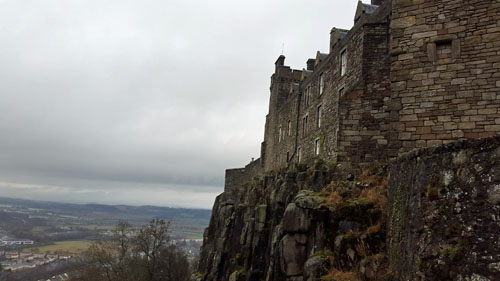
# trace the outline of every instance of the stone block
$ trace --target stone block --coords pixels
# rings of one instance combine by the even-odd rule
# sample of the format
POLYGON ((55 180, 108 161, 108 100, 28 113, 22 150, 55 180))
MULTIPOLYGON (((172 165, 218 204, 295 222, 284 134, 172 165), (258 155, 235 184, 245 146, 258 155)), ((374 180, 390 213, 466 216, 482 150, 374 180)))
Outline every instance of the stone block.
POLYGON ((497 108, 486 108, 484 109, 480 109, 476 112, 479 114, 496 114, 497 112, 497 108))
POLYGON ((456 123, 452 122, 445 122, 443 126, 444 126, 444 130, 454 130, 458 128, 458 125, 456 123))
POLYGON ((402 28, 406 28, 415 25, 416 21, 416 17, 414 16, 408 16, 404 17, 398 18, 392 21, 391 22, 391 28, 396 28, 394 29, 402 28))
POLYGON ((427 142, 427 146, 433 146, 442 145, 443 143, 443 141, 441 140, 428 140, 427 142))
MULTIPOLYGON (((429 37, 437 36, 437 31, 430 31, 426 32, 415 33, 412 35, 412 39, 428 38, 429 37)), ((483 39, 484 41, 484 38, 483 39)))
POLYGON ((458 128, 461 129, 472 129, 476 128, 476 123, 474 122, 460 122, 462 123, 458 123, 458 128))
POLYGON ((465 78, 456 78, 451 81, 451 85, 458 85, 465 84, 466 81, 465 78))
POLYGON ((490 132, 500 132, 500 125, 488 125, 484 126, 485 131, 490 132))

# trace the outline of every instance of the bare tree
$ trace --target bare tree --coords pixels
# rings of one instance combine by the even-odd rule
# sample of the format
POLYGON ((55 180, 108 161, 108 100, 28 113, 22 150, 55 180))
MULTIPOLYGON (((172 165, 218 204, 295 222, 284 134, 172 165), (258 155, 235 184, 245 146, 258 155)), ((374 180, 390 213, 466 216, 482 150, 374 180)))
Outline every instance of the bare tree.
POLYGON ((72 280, 79 281, 167 281, 181 281, 188 280, 189 276, 189 265, 186 257, 184 253, 178 250, 175 246, 171 245, 168 233, 169 227, 169 223, 159 219, 153 219, 149 224, 141 228, 137 235, 132 235, 132 228, 128 223, 122 222, 118 224, 111 239, 107 241, 99 241, 93 244, 84 255, 75 276, 72 280))

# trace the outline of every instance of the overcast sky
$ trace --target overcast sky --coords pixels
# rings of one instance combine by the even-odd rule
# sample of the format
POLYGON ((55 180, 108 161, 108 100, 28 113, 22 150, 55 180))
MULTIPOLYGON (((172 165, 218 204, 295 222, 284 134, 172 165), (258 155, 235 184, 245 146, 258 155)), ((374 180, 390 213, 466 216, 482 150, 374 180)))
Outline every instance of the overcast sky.
POLYGON ((0 196, 67 202, 173 206, 211 208, 216 195, 223 192, 224 169, 244 166, 253 157, 258 158, 268 106, 270 76, 274 69, 274 62, 284 49, 288 65, 302 70, 308 57, 314 57, 317 50, 328 52, 329 32, 332 27, 351 28, 357 0, 256 0, 252 1, 224 0, 0 0, 0 196))

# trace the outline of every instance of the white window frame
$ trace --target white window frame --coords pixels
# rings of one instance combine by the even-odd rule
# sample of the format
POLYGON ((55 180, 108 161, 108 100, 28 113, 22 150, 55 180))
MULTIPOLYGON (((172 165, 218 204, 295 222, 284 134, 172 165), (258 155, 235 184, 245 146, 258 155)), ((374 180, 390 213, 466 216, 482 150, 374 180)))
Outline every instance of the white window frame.
POLYGON ((341 76, 344 76, 346 74, 347 68, 347 49, 343 49, 340 56, 341 64, 341 76))
POLYGON ((315 153, 315 155, 319 155, 320 153, 320 140, 321 139, 317 138, 315 140, 314 146, 315 145, 314 149, 315 153))

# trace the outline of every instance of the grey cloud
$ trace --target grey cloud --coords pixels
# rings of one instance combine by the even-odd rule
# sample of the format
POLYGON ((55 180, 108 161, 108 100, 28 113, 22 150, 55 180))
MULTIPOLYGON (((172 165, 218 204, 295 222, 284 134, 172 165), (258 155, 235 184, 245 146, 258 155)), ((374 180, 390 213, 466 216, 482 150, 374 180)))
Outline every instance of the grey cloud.
POLYGON ((210 207, 215 193, 222 192, 224 168, 243 166, 252 157, 258 157, 268 100, 268 85, 274 61, 281 52, 283 41, 288 64, 301 69, 307 58, 314 56, 317 49, 327 52, 330 27, 349 28, 357 1, 263 1, 233 1, 87 0, 60 1, 56 0, 0 0, 0 120, 0 182, 10 182, 12 186, 0 188, 0 195, 25 196, 16 186, 61 186, 65 192, 47 189, 54 200, 93 201, 91 196, 75 195, 86 189, 97 198, 109 190, 124 190, 122 201, 137 204, 148 201, 152 193, 165 194, 166 198, 155 203, 163 205, 178 204, 169 193, 187 192, 193 196, 206 198, 198 200, 203 207, 210 207), (142 188, 150 193, 136 200, 131 194, 142 188))

